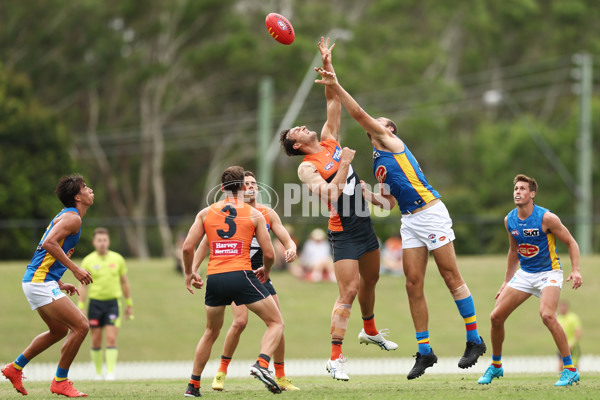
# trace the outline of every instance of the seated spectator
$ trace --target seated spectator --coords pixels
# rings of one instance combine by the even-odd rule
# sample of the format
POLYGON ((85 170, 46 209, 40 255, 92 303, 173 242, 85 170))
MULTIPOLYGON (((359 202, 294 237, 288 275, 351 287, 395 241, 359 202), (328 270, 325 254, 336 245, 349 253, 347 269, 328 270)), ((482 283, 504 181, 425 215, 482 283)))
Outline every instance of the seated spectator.
POLYGON ((402 239, 399 232, 390 237, 384 242, 381 255, 382 257, 382 263, 381 274, 389 274, 393 276, 404 276, 402 257, 402 239))
POLYGON ((325 232, 321 229, 317 228, 312 231, 308 239, 303 246, 300 258, 303 268, 305 268, 308 280, 315 282, 326 280, 335 281, 335 276, 330 244, 327 239, 325 232))

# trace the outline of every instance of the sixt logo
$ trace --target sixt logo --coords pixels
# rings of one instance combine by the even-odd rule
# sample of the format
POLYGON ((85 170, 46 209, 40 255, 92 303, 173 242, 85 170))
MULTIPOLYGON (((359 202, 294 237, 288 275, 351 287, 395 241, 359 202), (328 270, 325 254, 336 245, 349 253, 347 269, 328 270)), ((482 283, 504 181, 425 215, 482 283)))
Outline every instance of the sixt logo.
POLYGON ((341 156, 341 150, 337 145, 334 153, 332 157, 334 161, 338 161, 339 163, 341 156))
POLYGON ((539 247, 535 245, 527 244, 520 244, 517 249, 518 253, 524 257, 529 258, 536 256, 539 252, 539 247))
POLYGON ((332 162, 330 162, 326 164, 324 168, 327 171, 331 170, 334 166, 335 164, 332 162))
POLYGON ((513 236, 519 236, 519 234, 518 230, 512 230, 511 233, 513 236))
POLYGON ((534 237, 539 236, 539 230, 538 228, 535 228, 531 229, 523 229, 523 235, 526 237, 534 237))

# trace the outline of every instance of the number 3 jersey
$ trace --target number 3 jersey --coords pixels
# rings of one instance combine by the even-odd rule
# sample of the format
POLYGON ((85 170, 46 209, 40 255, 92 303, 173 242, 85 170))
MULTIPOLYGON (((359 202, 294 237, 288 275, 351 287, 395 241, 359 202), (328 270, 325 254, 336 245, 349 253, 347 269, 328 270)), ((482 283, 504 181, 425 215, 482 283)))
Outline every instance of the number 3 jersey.
MULTIPOLYGON (((328 229, 335 232, 346 231, 350 231, 361 226, 361 224, 370 220, 370 214, 363 197, 359 177, 350 165, 345 185, 342 193, 337 201, 327 203, 330 214, 328 229)), ((309 162, 315 167, 326 182, 330 183, 335 177, 340 165, 342 150, 339 143, 333 139, 327 139, 320 142, 320 144, 323 148, 322 152, 306 155, 303 160, 309 162)))
POLYGON ((518 208, 513 209, 507 216, 506 225, 508 231, 517 242, 517 252, 521 267, 525 271, 531 273, 535 273, 557 269, 561 269, 561 265, 557 254, 556 247, 555 236, 551 232, 545 233, 542 228, 542 222, 544 214, 549 210, 534 204, 534 208, 532 214, 523 221, 518 216, 518 208))
POLYGON ((244 270, 251 270, 250 249, 252 239, 255 233, 255 227, 251 218, 252 207, 240 200, 227 199, 211 205, 204 221, 204 227, 210 247, 210 254, 207 275, 244 270))

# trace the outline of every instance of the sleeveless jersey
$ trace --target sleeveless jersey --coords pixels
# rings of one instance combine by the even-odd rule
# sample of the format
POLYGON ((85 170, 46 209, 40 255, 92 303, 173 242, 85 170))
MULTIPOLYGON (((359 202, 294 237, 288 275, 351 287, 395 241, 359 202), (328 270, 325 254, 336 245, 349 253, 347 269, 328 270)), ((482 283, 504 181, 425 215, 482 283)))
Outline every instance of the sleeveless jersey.
MULTIPOLYGON (((263 252, 261 248, 255 235, 254 235, 251 242, 250 253, 252 269, 255 270, 263 266, 263 252)), ((270 231, 270 220, 269 215, 270 209, 262 204, 256 204, 255 208, 261 212, 266 220, 267 230, 270 231)))
MULTIPOLYGON (((359 177, 350 165, 344 188, 342 193, 336 201, 327 203, 330 214, 328 229, 335 232, 351 230, 360 226, 359 224, 370 220, 369 210, 363 197, 359 177)), ((303 160, 313 164, 326 182, 330 183, 334 178, 339 168, 342 150, 338 142, 333 139, 327 139, 320 142, 320 144, 324 149, 318 153, 306 155, 303 160)))
MULTIPOLYGON (((53 229, 56 218, 67 212, 75 212, 79 215, 78 209, 71 207, 62 210, 52 219, 38 245, 30 263, 27 267, 25 274, 23 278, 23 282, 41 283, 60 280, 67 269, 63 264, 58 261, 41 246, 49 233, 53 229)), ((80 238, 81 232, 81 227, 78 232, 63 239, 59 244, 67 256, 71 258, 75 247, 80 238)))
POLYGON ((542 227, 542 222, 543 216, 548 210, 534 204, 534 208, 532 214, 524 220, 519 219, 517 208, 513 209, 507 216, 507 228, 512 236, 517 242, 517 252, 521 267, 525 271, 531 273, 535 273, 557 269, 562 269, 556 250, 555 236, 551 232, 547 233, 543 232, 542 227))
POLYGON ((417 161, 405 144, 405 150, 400 153, 392 153, 373 148, 373 170, 375 177, 380 184, 387 184, 391 193, 397 201, 400 209, 403 214, 409 213, 423 206, 437 198, 441 197, 437 191, 429 184, 417 161))
POLYGON ((119 253, 109 250, 107 254, 102 256, 95 251, 86 256, 81 263, 81 267, 90 272, 93 282, 88 287, 88 295, 90 299, 105 301, 105 300, 120 299, 122 295, 121 277, 127 273, 125 260, 119 253))
POLYGON ((210 247, 210 254, 207 275, 234 271, 251 270, 250 251, 250 245, 255 232, 255 227, 251 218, 252 207, 244 202, 229 199, 215 203, 209 207, 209 211, 204 222, 204 227, 210 247))

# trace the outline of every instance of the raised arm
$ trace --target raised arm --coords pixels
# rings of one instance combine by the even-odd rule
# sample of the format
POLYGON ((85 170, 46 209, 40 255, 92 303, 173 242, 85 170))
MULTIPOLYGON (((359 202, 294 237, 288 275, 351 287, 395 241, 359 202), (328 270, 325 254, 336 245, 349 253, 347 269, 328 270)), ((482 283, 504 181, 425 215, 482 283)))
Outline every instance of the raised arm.
POLYGON ((386 190, 384 184, 379 184, 380 189, 378 193, 373 192, 368 189, 366 183, 362 180, 360 181, 363 194, 363 198, 367 201, 383 209, 388 210, 393 209, 396 204, 396 200, 393 195, 386 190))
POLYGON ((404 143, 379 121, 368 114, 344 88, 339 83, 335 74, 322 68, 314 68, 321 75, 321 79, 314 81, 332 89, 332 91, 338 95, 341 102, 347 110, 351 117, 357 121, 366 131, 372 141, 379 146, 376 146, 383 150, 388 150, 396 152, 400 152, 404 150, 404 143))
POLYGON ((318 194, 321 199, 329 203, 337 200, 342 193, 346 183, 351 162, 354 157, 355 151, 346 147, 342 149, 340 164, 335 176, 328 184, 322 177, 314 165, 309 162, 302 162, 298 169, 298 175, 301 181, 314 193, 318 194))
MULTIPOLYGON (((327 120, 321 132, 321 140, 332 139, 339 141, 339 136, 341 112, 341 105, 339 97, 330 87, 325 86, 325 94, 327 105, 327 120)), ((325 40, 322 36, 318 44, 318 47, 321 53, 323 66, 322 68, 332 73, 335 73, 332 63, 332 50, 336 44, 334 42, 330 47, 329 45, 330 39, 325 40)))
POLYGON ((279 241, 281 242, 285 249, 285 262, 289 263, 295 260, 297 255, 297 247, 295 243, 292 239, 288 232, 283 225, 280 218, 276 212, 272 208, 269 212, 269 216, 271 223, 271 229, 279 241))
POLYGON ((543 217, 542 223, 542 227, 545 232, 547 230, 553 233, 555 237, 565 244, 568 248, 569 255, 571 260, 572 270, 566 282, 573 280, 572 286, 574 290, 580 287, 582 283, 582 278, 580 272, 580 251, 577 243, 569 231, 562 223, 559 217, 550 212, 546 212, 543 217))

